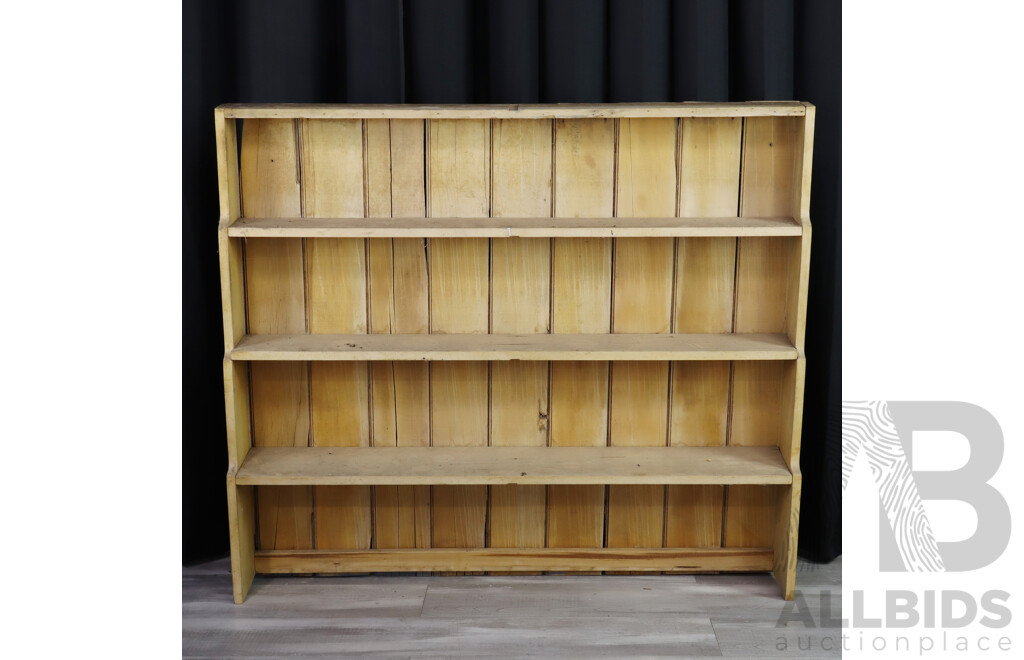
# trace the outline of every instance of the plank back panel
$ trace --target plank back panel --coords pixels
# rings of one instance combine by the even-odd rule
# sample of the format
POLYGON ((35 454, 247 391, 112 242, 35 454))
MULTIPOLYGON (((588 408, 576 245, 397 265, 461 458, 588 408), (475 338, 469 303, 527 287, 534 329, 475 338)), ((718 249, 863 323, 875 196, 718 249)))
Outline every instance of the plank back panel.
MULTIPOLYGON (((429 216, 488 217, 490 209, 490 122, 486 120, 431 120, 428 124, 427 208, 429 216)), ((489 329, 489 241, 481 238, 451 238, 429 240, 430 332, 435 333, 487 333, 489 329)), ((471 446, 488 444, 488 397, 489 367, 487 362, 433 362, 430 367, 431 434, 433 446, 471 446)), ((487 488, 483 486, 433 486, 432 491, 432 547, 484 547, 486 538, 487 488)))
MULTIPOLYGON (((587 119, 583 120, 556 120, 554 127, 554 215, 560 217, 612 216, 614 208, 615 137, 613 119, 587 119)), ((552 241, 552 333, 608 333, 611 327, 611 239, 559 239, 552 241)), ((604 362, 552 362, 550 392, 550 446, 604 446, 607 442, 608 424, 608 364, 604 362)), ((548 491, 548 521, 547 542, 549 547, 602 547, 604 540, 604 514, 605 488, 601 486, 549 486, 548 491)))
MULTIPOLYGON (((304 217, 363 217, 365 212, 363 164, 363 122, 359 120, 330 120, 306 119, 301 121, 301 172, 303 211, 304 217)), ((308 238, 306 244, 307 317, 309 333, 367 333, 366 240, 353 238, 308 238)), ((370 438, 369 389, 367 363, 310 362, 309 366, 312 415, 312 445, 317 446, 368 446, 370 438)), ((367 549, 371 546, 372 520, 370 488, 365 486, 315 486, 314 491, 314 511, 316 547, 320 549, 367 549)))
MULTIPOLYGON (((548 120, 499 120, 492 122, 492 217, 547 217, 551 215, 552 169, 552 122, 548 120)), ((491 240, 491 333, 546 333, 550 331, 550 312, 551 240, 544 238, 506 238, 491 240)), ((491 364, 490 441, 491 446, 546 446, 548 439, 548 399, 549 363, 535 361, 499 361, 491 364)), ((491 486, 488 546, 500 548, 540 548, 545 546, 546 488, 538 485, 491 486)))
MULTIPOLYGON (((681 119, 679 210, 680 217, 732 217, 738 215, 742 120, 730 118, 681 119)), ((729 333, 733 331, 736 238, 677 239, 673 332, 729 333)), ((730 362, 677 362, 672 365, 672 375, 670 444, 682 446, 725 446, 728 435, 729 400, 732 369, 730 362)), ((665 547, 717 547, 721 545, 724 486, 667 486, 665 547)))
MULTIPOLYGON (((425 217, 425 123, 421 120, 366 120, 366 179, 368 215, 378 217, 425 217)), ((402 333, 420 334, 429 332, 428 279, 425 240, 413 238, 368 238, 369 332, 379 334, 402 333)), ((371 363, 372 446, 430 446, 429 373, 426 362, 388 362, 371 363)), ((378 486, 374 488, 374 545, 380 549, 430 548, 430 486, 378 486)))
MULTIPOLYGON (((799 123, 787 118, 758 118, 745 118, 740 208, 740 216, 754 216, 761 213, 792 214, 797 161, 801 150, 798 129, 799 123)), ((745 237, 738 240, 736 273, 735 332, 785 332, 787 328, 787 300, 793 239, 773 237, 745 237)), ((730 442, 734 445, 779 445, 784 415, 780 408, 784 372, 779 366, 761 362, 738 362, 734 366, 730 442)), ((723 544, 730 547, 771 544, 774 538, 776 492, 767 486, 735 486, 727 489, 723 544)))
MULTIPOLYGON (((616 201, 615 217, 662 217, 675 215, 677 198, 677 119, 622 119, 618 121, 616 201)), ((667 333, 671 328, 672 286, 675 251, 673 241, 656 238, 615 238, 614 243, 612 331, 628 333, 667 333)), ((665 446, 668 434, 669 362, 618 361, 611 364, 610 446, 665 446)), ((666 487, 652 485, 622 486, 609 486, 608 497, 607 547, 662 547, 666 487)))
MULTIPOLYGON (((301 201, 297 127, 293 120, 248 120, 243 123, 240 173, 243 216, 300 217, 301 201)), ((246 293, 249 333, 306 333, 303 239, 254 239, 245 242, 246 293)), ((279 362, 250 365, 253 440, 254 446, 308 446, 310 442, 310 407, 307 363, 279 362)), ((258 547, 263 550, 313 548, 312 491, 309 487, 257 488, 257 513, 258 547)))

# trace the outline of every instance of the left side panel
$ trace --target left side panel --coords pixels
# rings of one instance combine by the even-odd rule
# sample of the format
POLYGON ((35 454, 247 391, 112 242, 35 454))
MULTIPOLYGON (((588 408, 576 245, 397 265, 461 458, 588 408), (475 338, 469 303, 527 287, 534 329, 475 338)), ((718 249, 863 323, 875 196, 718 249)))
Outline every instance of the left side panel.
MULTIPOLYGON (((236 486, 234 476, 251 447, 251 428, 249 374, 248 365, 243 362, 233 362, 225 356, 223 364, 226 432, 228 447, 228 471, 226 483, 232 575, 233 598, 236 603, 244 602, 255 574, 255 527, 254 488, 247 486, 236 486)), ((237 129, 235 120, 227 120, 219 109, 215 114, 221 213, 218 234, 225 349, 230 350, 245 333, 245 302, 243 261, 241 241, 228 238, 227 227, 241 214, 239 186, 237 129)))

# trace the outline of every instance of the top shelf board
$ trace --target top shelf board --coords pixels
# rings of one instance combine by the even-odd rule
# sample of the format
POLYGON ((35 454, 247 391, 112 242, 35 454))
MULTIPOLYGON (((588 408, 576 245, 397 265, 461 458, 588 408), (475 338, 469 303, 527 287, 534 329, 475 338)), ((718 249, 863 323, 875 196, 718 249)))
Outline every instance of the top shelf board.
POLYGON ((628 237, 708 237, 759 236, 801 236, 803 226, 791 218, 677 218, 673 217, 651 218, 503 218, 371 218, 240 218, 228 227, 228 237, 263 238, 345 238, 412 237, 440 238, 447 237, 560 237, 583 238, 628 237))
POLYGON ((566 104, 475 105, 299 104, 226 104, 216 109, 226 118, 367 119, 545 119, 614 118, 701 117, 805 116, 809 104, 791 101, 763 102, 745 103, 704 103, 696 102, 672 103, 566 104))

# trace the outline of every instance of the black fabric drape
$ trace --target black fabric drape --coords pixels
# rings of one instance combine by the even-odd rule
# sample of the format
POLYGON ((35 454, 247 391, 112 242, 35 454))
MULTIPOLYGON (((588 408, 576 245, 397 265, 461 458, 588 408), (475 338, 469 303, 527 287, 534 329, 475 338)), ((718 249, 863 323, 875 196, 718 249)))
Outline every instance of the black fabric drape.
POLYGON ((841 375, 840 164, 841 132, 841 0, 345 0, 237 0, 231 1, 185 0, 183 34, 183 558, 188 561, 225 553, 228 544, 223 474, 226 458, 221 380, 222 340, 216 230, 219 209, 212 108, 224 102, 333 102, 458 103, 803 100, 817 105, 811 217, 814 225, 806 352, 808 358, 802 460, 804 479, 800 541, 801 555, 826 561, 841 553, 839 402, 841 375))

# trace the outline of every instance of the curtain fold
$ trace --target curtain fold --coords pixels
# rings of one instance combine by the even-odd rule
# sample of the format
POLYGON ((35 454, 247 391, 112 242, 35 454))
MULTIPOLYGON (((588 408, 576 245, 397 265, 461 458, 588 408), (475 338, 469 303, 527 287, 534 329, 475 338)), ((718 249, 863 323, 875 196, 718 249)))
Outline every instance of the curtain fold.
POLYGON ((218 196, 212 109, 225 102, 478 103, 803 100, 818 105, 811 211, 814 227, 806 350, 808 362, 802 459, 804 490, 799 549, 806 557, 827 561, 841 552, 839 400, 841 396, 841 314, 840 305, 841 5, 839 0, 383 0, 290 0, 229 0, 219 3, 185 0, 183 16, 183 344, 183 555, 186 560, 212 556, 228 550, 222 466, 226 463, 220 363, 222 348, 216 239, 218 196))

